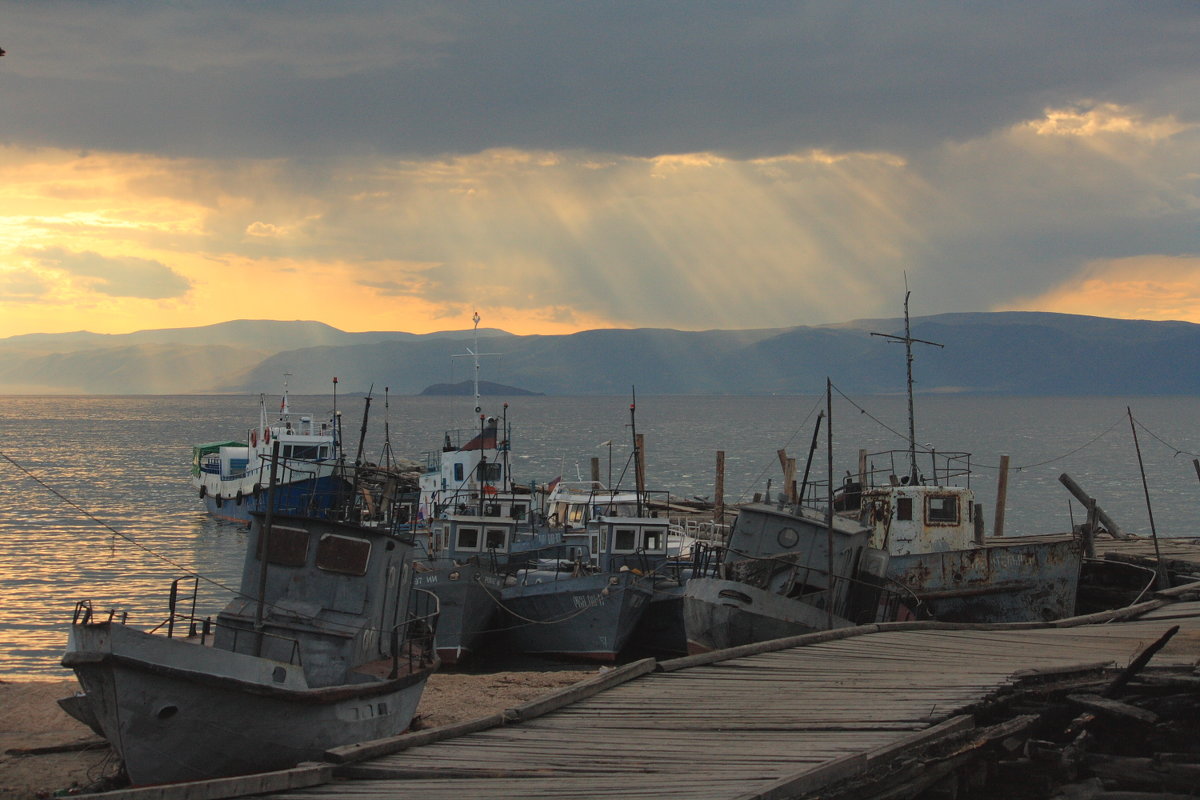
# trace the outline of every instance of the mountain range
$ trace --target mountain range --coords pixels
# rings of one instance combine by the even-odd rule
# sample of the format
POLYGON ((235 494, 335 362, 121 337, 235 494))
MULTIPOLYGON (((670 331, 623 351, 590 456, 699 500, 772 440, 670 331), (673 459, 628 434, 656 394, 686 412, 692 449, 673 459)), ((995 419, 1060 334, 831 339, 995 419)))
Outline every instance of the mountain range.
MULTIPOLYGON (((549 395, 625 395, 634 387, 643 394, 813 394, 823 392, 827 376, 842 390, 870 394, 903 393, 906 381, 904 345, 877 334, 904 335, 903 319, 870 319, 828 325, 749 330, 601 329, 570 334, 518 336, 494 329, 463 330, 418 334, 385 331, 350 333, 313 321, 238 320, 201 327, 148 330, 116 335, 88 333, 31 334, 0 339, 0 394, 210 394, 276 392, 287 374, 290 390, 298 394, 328 394, 336 375, 339 393, 352 393, 385 386, 396 394, 418 394, 432 385, 469 380, 474 369, 471 351, 480 353, 480 372, 493 382, 549 395)), ((1127 320, 1037 312, 978 312, 912 318, 914 367, 915 391, 1044 395, 1147 395, 1200 393, 1200 325, 1184 322, 1127 320)))

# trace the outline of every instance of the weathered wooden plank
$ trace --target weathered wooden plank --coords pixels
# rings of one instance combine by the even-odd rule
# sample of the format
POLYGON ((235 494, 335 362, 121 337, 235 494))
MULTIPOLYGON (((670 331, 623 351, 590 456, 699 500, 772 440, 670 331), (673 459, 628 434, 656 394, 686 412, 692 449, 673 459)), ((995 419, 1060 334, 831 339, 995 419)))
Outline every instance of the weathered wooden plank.
POLYGON ((202 781, 127 789, 101 793, 76 796, 95 800, 217 800, 326 784, 333 778, 332 764, 303 764, 297 767, 286 770, 202 781))

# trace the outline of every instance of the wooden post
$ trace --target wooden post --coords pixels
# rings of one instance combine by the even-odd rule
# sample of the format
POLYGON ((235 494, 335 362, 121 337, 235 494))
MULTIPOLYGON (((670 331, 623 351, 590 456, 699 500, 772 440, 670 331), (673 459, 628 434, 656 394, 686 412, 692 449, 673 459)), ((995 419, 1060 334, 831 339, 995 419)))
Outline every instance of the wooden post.
POLYGON ((724 513, 724 483, 725 453, 722 449, 716 452, 716 469, 714 493, 714 522, 719 525, 723 523, 724 513))
POLYGON ((858 481, 862 487, 866 488, 867 484, 867 449, 860 449, 858 456, 858 481))
POLYGON ((646 485, 645 478, 645 453, 644 434, 638 433, 636 436, 636 446, 639 457, 637 463, 636 480, 638 494, 644 494, 646 485))
POLYGON ((1009 455, 1001 454, 1000 461, 997 489, 993 536, 1001 538, 1004 534, 1004 524, 1009 464, 1009 455))
POLYGON ((1084 554, 1086 558, 1095 558, 1095 533, 1097 525, 1097 507, 1095 499, 1090 497, 1087 506, 1087 517, 1084 526, 1083 538, 1084 554))
POLYGON ((785 470, 785 488, 789 501, 794 504, 798 502, 797 494, 798 490, 796 478, 796 462, 795 458, 788 458, 785 470))
POLYGON ((594 483, 599 483, 600 473, 600 461, 599 457, 591 457, 591 481, 594 483))
POLYGON ((974 510, 973 520, 974 530, 974 542, 979 545, 983 545, 985 538, 985 534, 983 516, 983 507, 981 503, 974 503, 974 510))
POLYGON ((1060 481, 1076 499, 1088 509, 1094 503, 1097 519, 1115 539, 1127 539, 1131 536, 1124 532, 1122 528, 1097 504, 1069 474, 1063 473, 1058 477, 1060 481))

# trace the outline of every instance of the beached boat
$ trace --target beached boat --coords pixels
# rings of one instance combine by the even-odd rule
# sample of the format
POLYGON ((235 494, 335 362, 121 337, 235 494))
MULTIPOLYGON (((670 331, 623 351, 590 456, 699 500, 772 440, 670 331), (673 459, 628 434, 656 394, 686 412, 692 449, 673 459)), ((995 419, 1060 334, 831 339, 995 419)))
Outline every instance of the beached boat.
POLYGON ((900 610, 895 597, 883 589, 887 555, 870 546, 871 530, 861 525, 835 516, 830 520, 818 512, 798 505, 754 503, 742 506, 731 531, 719 577, 692 577, 683 587, 683 615, 688 653, 698 653, 794 635, 896 618, 900 610))
POLYGON ((501 593, 503 642, 515 652, 605 662, 615 661, 650 603, 654 580, 651 571, 667 557, 667 519, 651 517, 601 517, 590 520, 585 528, 563 531, 562 545, 555 545, 553 558, 537 558, 538 552, 528 552, 511 572, 501 593))
POLYGON ((122 612, 97 613, 86 600, 77 606, 62 664, 74 670, 85 693, 87 713, 121 757, 130 781, 136 785, 197 780, 287 768, 303 761, 319 761, 330 748, 402 733, 409 726, 428 677, 438 665, 432 644, 436 626, 436 598, 413 588, 412 542, 380 528, 366 528, 323 519, 273 513, 253 515, 239 594, 217 615, 215 623, 194 618, 195 596, 178 602, 173 584, 168 618, 147 631, 133 627, 122 612))
POLYGON ((1048 621, 1074 615, 1084 544, 1081 536, 1071 533, 992 537, 983 536, 983 522, 970 485, 970 461, 967 453, 928 453, 935 475, 929 478, 905 463, 909 454, 904 450, 864 455, 865 476, 846 485, 839 513, 851 516, 872 530, 871 544, 889 553, 888 577, 915 595, 934 618, 945 621, 986 622, 1048 621))
POLYGON ((517 535, 517 521, 505 518, 454 515, 433 521, 429 535, 418 540, 425 544, 426 551, 417 556, 414 586, 437 595, 440 610, 436 644, 437 654, 443 664, 456 665, 477 649, 483 636, 492 628, 504 582, 503 570, 507 564, 510 550, 517 535))
POLYGON ((280 447, 275 479, 275 508, 298 514, 317 514, 339 501, 338 495, 344 484, 339 472, 340 441, 336 414, 326 421, 317 421, 312 414, 299 414, 291 412, 285 383, 279 413, 269 419, 264 396, 260 396, 259 420, 256 426, 249 428, 242 439, 194 444, 191 469, 192 483, 209 514, 224 520, 248 524, 252 513, 265 510, 265 492, 270 479, 271 452, 277 441, 280 447))

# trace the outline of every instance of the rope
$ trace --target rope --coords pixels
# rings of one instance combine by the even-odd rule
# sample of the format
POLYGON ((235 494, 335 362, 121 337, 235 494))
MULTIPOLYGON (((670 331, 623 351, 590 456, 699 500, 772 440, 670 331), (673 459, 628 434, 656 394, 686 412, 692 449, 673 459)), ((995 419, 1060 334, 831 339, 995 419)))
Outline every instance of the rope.
POLYGON ((1175 446, 1171 444, 1154 432, 1145 426, 1141 421, 1134 417, 1135 424, 1153 438, 1173 452, 1173 457, 1177 457, 1180 455, 1186 455, 1195 458, 1200 456, 1200 454, 1194 453, 1175 446))
MULTIPOLYGON (((794 442, 813 415, 820 407, 823 398, 818 398, 812 407, 796 429, 784 444, 784 450, 794 442)), ((753 487, 759 485, 766 473, 774 467, 769 461, 768 463, 743 491, 734 502, 739 503, 743 501, 751 491, 753 487)))
MULTIPOLYGON (((1123 413, 1119 418, 1112 423, 1108 428, 1082 445, 1057 456, 1045 460, 1027 464, 1009 467, 1010 470, 1019 472, 1045 466, 1065 459, 1088 448, 1107 435, 1126 421, 1126 417, 1123 413)), ((832 388, 851 405, 882 428, 890 432, 907 443, 907 435, 898 431, 877 418, 835 386, 831 384, 832 388)), ((999 470, 999 464, 981 464, 973 461, 971 465, 973 469, 999 470)), ((917 443, 916 449, 924 453, 932 453, 936 451, 917 443)), ((1168 447, 1172 447, 1151 432, 1146 431, 1168 447)), ((1186 452, 1175 448, 1171 448, 1178 454, 1186 452)))
MULTIPOLYGON (((160 560, 183 573, 187 577, 199 580, 239 598, 257 601, 257 597, 242 592, 180 564, 141 543, 135 538, 113 527, 48 484, 39 477, 16 461, 6 453, 0 451, 0 459, 10 464, 28 478, 65 504, 106 530, 145 553, 160 560)), ((327 619, 325 624, 352 632, 359 631, 361 626, 355 626, 327 619)), ((276 610, 278 606, 266 603, 265 608, 276 610)))

